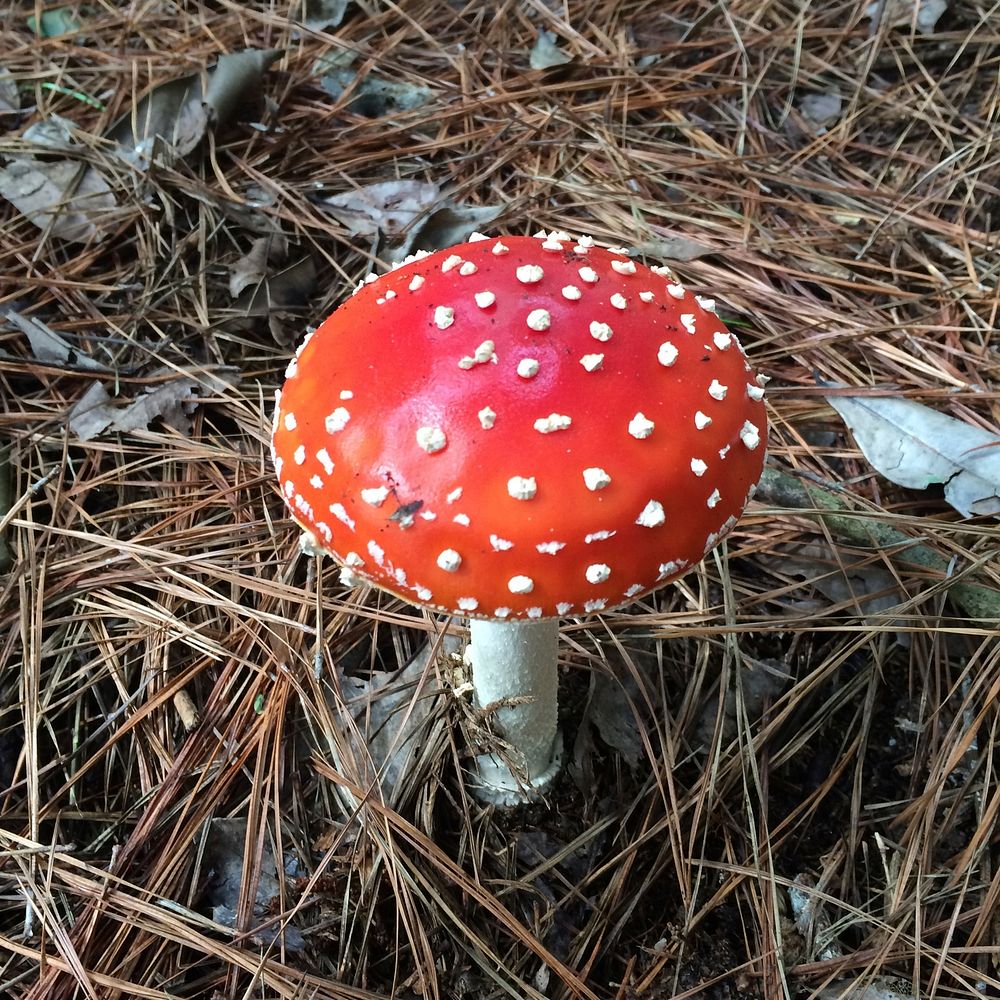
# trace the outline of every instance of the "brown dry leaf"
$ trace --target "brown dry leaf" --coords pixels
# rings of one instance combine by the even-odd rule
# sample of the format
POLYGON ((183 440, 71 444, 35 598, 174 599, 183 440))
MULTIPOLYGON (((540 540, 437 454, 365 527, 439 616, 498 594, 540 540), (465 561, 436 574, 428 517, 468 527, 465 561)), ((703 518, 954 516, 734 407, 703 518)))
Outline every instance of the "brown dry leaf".
POLYGON ((307 304, 316 284, 316 266, 313 258, 307 256, 286 267, 280 271, 243 290, 234 307, 245 317, 267 317, 271 334, 279 344, 288 345, 298 338, 300 331, 296 330, 290 335, 284 326, 285 311, 300 309, 307 304))
POLYGON ((666 235, 657 240, 642 244, 636 248, 640 253, 671 260, 686 261, 694 260, 714 252, 714 248, 682 235, 666 235))
POLYGON ((380 231, 390 236, 402 231, 437 200, 440 189, 436 183, 412 180, 395 180, 375 183, 336 195, 315 197, 314 202, 344 225, 352 235, 372 235, 380 231))
POLYGON ((109 368, 87 355, 78 351, 45 323, 35 317, 25 316, 16 310, 9 308, 0 308, 0 312, 8 323, 20 330, 26 335, 33 355, 39 361, 58 364, 76 368, 106 372, 109 368))
POLYGON ((231 267, 229 283, 229 293, 234 298, 238 298, 242 292, 250 286, 258 284, 267 277, 269 260, 273 257, 277 259, 283 259, 287 251, 287 241, 281 234, 261 236, 254 241, 248 253, 236 261, 231 267))
POLYGON ((37 227, 69 242, 85 242, 102 239, 106 233, 103 223, 117 205, 115 197, 105 180, 94 168, 69 160, 44 161, 28 156, 12 159, 6 167, 0 168, 0 193, 37 227))
POLYGON ((0 67, 0 115, 17 114, 20 108, 20 98, 16 80, 6 67, 0 67))
POLYGON ((914 27, 923 34, 933 34, 938 21, 948 8, 948 0, 876 0, 867 6, 864 14, 871 20, 871 29, 873 33, 883 24, 893 27, 914 27))
POLYGON ((472 232, 486 226, 502 213, 502 207, 459 205, 452 203, 445 203, 414 224, 409 230, 401 244, 385 252, 385 258, 391 262, 400 261, 416 249, 431 251, 444 248, 457 243, 466 241, 472 232))
POLYGON ((341 24, 351 0, 301 0, 298 18, 305 27, 313 31, 321 31, 337 27, 341 24))
POLYGON ((557 37, 553 32, 543 29, 539 33, 535 44, 531 52, 529 62, 531 68, 535 70, 542 70, 568 63, 573 59, 572 55, 565 52, 557 47, 557 37))
POLYGON ((106 137, 119 144, 123 158, 140 169, 147 169, 153 156, 156 139, 165 142, 175 155, 185 156, 197 147, 209 126, 218 127, 226 124, 232 119, 239 104, 259 91, 263 73, 282 54, 277 50, 250 49, 220 56, 216 66, 206 73, 195 73, 160 84, 145 95, 133 111, 121 117, 106 133, 106 137))
POLYGON ((107 431, 115 433, 128 433, 144 429, 157 418, 186 436, 191 433, 192 425, 190 415, 201 399, 195 390, 204 390, 206 378, 218 382, 220 386, 235 384, 236 378, 233 372, 200 373, 199 378, 183 376, 144 392, 124 407, 114 405, 110 395, 101 383, 92 384, 71 409, 69 415, 69 428, 79 441, 88 441, 107 431))

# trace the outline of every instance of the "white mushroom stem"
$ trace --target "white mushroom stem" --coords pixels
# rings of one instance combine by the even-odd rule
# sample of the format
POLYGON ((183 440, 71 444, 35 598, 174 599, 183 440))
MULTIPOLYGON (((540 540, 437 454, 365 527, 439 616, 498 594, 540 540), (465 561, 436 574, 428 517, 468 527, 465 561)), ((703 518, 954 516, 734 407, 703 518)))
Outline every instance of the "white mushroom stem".
POLYGON ((553 779, 561 762, 562 743, 557 725, 557 667, 558 619, 534 622, 507 622, 472 620, 470 628, 470 646, 466 654, 471 664, 475 704, 479 709, 489 709, 492 728, 511 748, 504 753, 512 768, 499 753, 478 756, 475 792, 479 798, 500 805, 510 806, 529 801, 533 793, 541 792, 553 779))

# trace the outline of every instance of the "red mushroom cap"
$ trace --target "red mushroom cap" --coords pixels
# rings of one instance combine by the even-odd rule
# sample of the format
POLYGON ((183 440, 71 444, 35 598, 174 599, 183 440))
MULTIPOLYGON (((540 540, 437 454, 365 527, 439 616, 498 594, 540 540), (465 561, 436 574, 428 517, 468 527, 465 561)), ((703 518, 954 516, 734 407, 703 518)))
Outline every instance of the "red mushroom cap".
POLYGON ((484 238, 412 259, 382 277, 369 279, 307 339, 292 362, 274 415, 273 456, 283 494, 295 518, 318 546, 365 579, 414 603, 473 617, 518 619, 580 614, 620 605, 683 573, 735 526, 763 470, 766 429, 762 376, 755 377, 738 342, 714 314, 712 302, 685 291, 667 268, 648 268, 615 251, 552 233, 539 237, 484 238))

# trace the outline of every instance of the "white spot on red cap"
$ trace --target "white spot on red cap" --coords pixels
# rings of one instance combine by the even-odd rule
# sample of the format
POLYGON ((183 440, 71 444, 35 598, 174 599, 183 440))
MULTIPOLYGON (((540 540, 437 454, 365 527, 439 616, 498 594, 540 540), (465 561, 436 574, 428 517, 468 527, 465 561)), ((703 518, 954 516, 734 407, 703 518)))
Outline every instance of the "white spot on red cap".
POLYGON ((529 577, 522 575, 516 575, 508 580, 508 590, 514 594, 527 594, 532 592, 534 588, 534 581, 529 577))
POLYGON ((470 276, 478 271, 477 265, 473 262, 469 261, 464 261, 459 269, 459 274, 462 276, 470 276))
POLYGON ((484 241, 489 239, 489 237, 478 231, 474 231, 469 235, 468 242, 477 242, 484 241))
POLYGON ((297 465, 301 465, 305 462, 306 450, 303 445, 299 445, 295 450, 293 454, 293 460, 297 465))
POLYGON ((713 336, 713 340, 716 347, 720 350, 727 350, 731 347, 733 339, 732 335, 729 333, 720 331, 715 333, 713 336))
POLYGON ((463 263, 460 255, 452 254, 447 257, 441 264, 441 272, 446 273, 463 263))
POLYGON ((537 490, 537 484, 534 477, 528 477, 514 476, 509 479, 507 485, 508 492, 511 497, 518 500, 529 500, 535 497, 537 490))
POLYGON ((701 411, 696 411, 694 418, 696 429, 701 430, 705 429, 712 423, 712 419, 701 411))
POLYGON ((573 604, 568 602, 560 602, 556 604, 557 615, 567 615, 571 609, 572 611, 573 604))
POLYGON ((474 294, 474 299, 478 307, 484 309, 493 305, 497 299, 493 291, 485 290, 474 294))
POLYGON ((665 513, 662 504, 655 500, 650 500, 640 513, 635 522, 637 524, 644 527, 656 527, 665 523, 665 513))
POLYGON ((457 487, 446 495, 446 502, 450 504, 455 502, 460 499, 463 493, 463 487, 457 487))
POLYGON ((456 601, 460 610, 468 612, 474 612, 478 607, 478 600, 473 597, 461 597, 456 601))
POLYGON ((332 413, 325 417, 324 423, 326 431, 331 434, 341 432, 350 420, 350 412, 344 407, 337 407, 332 413))
POLYGON ((583 470, 583 479, 588 490, 595 491, 604 488, 611 484, 611 477, 603 468, 597 467, 591 467, 583 470))
POLYGON ((462 559, 459 553, 453 549, 448 548, 442 551, 437 558, 437 565, 443 570, 451 573, 456 572, 461 565, 462 559))
POLYGON ((760 435, 759 428, 750 421, 746 421, 740 431, 740 438, 744 445, 750 450, 756 449, 760 443, 760 435))
POLYGON ((518 267, 515 273, 518 281, 525 284, 533 284, 541 281, 544 276, 544 271, 542 267, 538 265, 526 264, 518 267))
POLYGON ((548 330, 551 324, 551 316, 547 309, 538 308, 531 311, 526 318, 526 325, 533 331, 540 332, 548 330))
POLYGON ((463 526, 468 527, 471 523, 469 515, 460 512, 453 517, 453 522, 463 526))
POLYGON ((286 498, 291 499, 295 493, 295 485, 291 480, 287 480, 284 484, 283 491, 286 498))
POLYGON ((568 285, 561 288, 561 293, 566 300, 577 301, 582 297, 582 292, 576 285, 568 285))
POLYGON ((506 551, 512 548, 514 543, 495 534, 491 534, 489 540, 494 551, 506 551))
POLYGON ((592 564, 587 567, 585 572, 586 578, 591 584, 595 584, 602 583, 609 579, 611 574, 611 568, 606 564, 601 563, 597 564, 592 564))
POLYGON ((713 380, 709 387, 708 392, 713 399, 720 401, 724 399, 728 391, 728 387, 722 384, 717 380, 713 380))
POLYGON ((695 298, 701 308, 708 312, 715 313, 716 311, 716 303, 714 299, 698 295, 696 295, 695 298))
POLYGON ((329 475, 333 473, 335 466, 326 448, 321 448, 316 453, 316 458, 319 460, 325 471, 329 475))
POLYGON ((491 340, 486 340, 479 345, 472 356, 467 356, 460 359, 458 366, 463 369, 468 370, 477 365, 496 360, 495 349, 495 343, 491 340))
POLYGON ((696 331, 696 320, 694 314, 688 313, 679 315, 680 320, 686 331, 690 334, 694 334, 696 331))
POLYGON ((298 369, 297 357, 293 357, 286 366, 285 375, 286 379, 294 378, 297 375, 298 369))
POLYGON ((494 425, 497 414, 489 407, 483 407, 477 414, 480 424, 483 429, 491 429, 494 425))
POLYGON ((419 447, 429 454, 435 453, 443 449, 447 443, 446 435, 440 427, 428 426, 422 426, 416 430, 416 440, 419 447))
POLYGON ((634 583, 627 588, 623 595, 627 598, 633 598, 646 589, 641 583, 634 583))
POLYGON ((617 293, 612 294, 609 301, 611 306, 620 310, 625 310, 627 307, 627 301, 624 295, 617 293))
POLYGON ((594 247, 595 242, 593 237, 584 234, 579 236, 577 244, 581 249, 588 250, 594 247))
POLYGON ((556 554, 565 547, 566 543, 557 541, 550 541, 536 544, 536 550, 540 553, 554 555, 556 554))
POLYGON ((434 310, 434 314, 433 319, 435 326, 442 330, 449 328, 454 322, 454 309, 447 306, 437 306, 434 310))
POLYGON ((603 598, 584 601, 584 611, 587 613, 603 610, 607 605, 607 599, 603 598))
POLYGON ((501 242, 497 242, 492 248, 491 252, 495 255, 500 255, 505 254, 509 252, 509 248, 501 242))
POLYGON ((355 530, 355 521, 351 518, 342 504, 338 502, 329 506, 329 511, 348 528, 353 531, 355 530))
POLYGON ((365 488, 360 491, 361 498, 366 503, 375 507, 379 507, 389 495, 389 489, 383 486, 379 487, 365 488))
POLYGON ((670 296, 678 300, 683 298, 685 294, 685 290, 682 284, 678 283, 671 283, 673 284, 668 284, 666 290, 670 296))
POLYGON ((628 427, 629 434, 635 438, 640 439, 648 438, 652 433, 655 426, 654 422, 645 417, 642 412, 638 412, 630 421, 628 427))
POLYGON ((283 424, 287 431, 294 431, 298 425, 294 414, 290 412, 284 415, 283 424))
POLYGON ((385 558, 384 549, 373 540, 369 540, 367 544, 367 549, 369 553, 375 561, 380 567, 384 564, 385 558))
POLYGON ((596 541, 601 541, 606 540, 615 536, 617 532, 613 530, 600 530, 600 531, 589 533, 584 537, 585 544, 591 544, 596 541))
POLYGON ((658 350, 657 358, 660 364, 665 367, 669 367, 673 366, 677 359, 679 353, 677 348, 671 342, 667 341, 662 343, 658 350))
POLYGON ((346 566, 353 568, 360 568, 364 566, 364 560, 355 552, 350 550, 345 557, 344 561, 346 566))
POLYGON ((561 251, 563 248, 563 244, 556 239, 550 234, 541 245, 543 250, 554 251, 561 251))
POLYGON ((640 300, 647 303, 653 301, 654 297, 654 293, 651 291, 645 290, 639 292, 639 296, 640 300))
POLYGON ((338 397, 342 400, 348 400, 352 399, 354 395, 353 391, 349 390, 341 390, 338 397))
POLYGON ((690 464, 692 472, 699 477, 703 476, 707 469, 707 465, 703 460, 696 458, 692 458, 690 464))
POLYGON ((719 450, 719 457, 724 460, 727 456, 732 447, 731 444, 728 444, 719 450))
POLYGON ((714 509, 721 500, 721 495, 719 490, 715 489, 706 501, 708 509, 714 509))
POLYGON ((677 560, 659 564, 657 583, 669 577, 674 576, 685 568, 687 564, 687 561, 677 560))
POLYGON ((609 324, 597 321, 592 321, 589 326, 590 333, 593 338, 601 342, 606 342, 610 340, 613 334, 613 330, 609 324))
POLYGON ((539 362, 533 358, 524 358, 519 361, 516 369, 517 373, 521 378, 528 379, 533 378, 539 372, 539 362))
POLYGON ((569 416, 555 413, 553 413, 544 418, 540 418, 534 421, 534 429, 539 432, 545 434, 567 429, 571 426, 572 420, 569 416))
POLYGON ((634 262, 630 260, 621 261, 617 260, 613 260, 611 263, 613 270, 620 274, 627 275, 631 275, 636 273, 636 266, 634 262))
POLYGON ((604 353, 597 353, 595 354, 589 354, 585 355, 580 359, 580 363, 586 371, 593 372, 600 369, 603 365, 604 357, 604 353))
POLYGON ((596 283, 599 279, 596 271, 592 268, 588 266, 584 266, 578 270, 578 274, 583 281, 590 284, 596 283))
POLYGON ((746 386, 747 395, 752 401, 757 402, 761 401, 765 395, 765 391, 763 387, 748 383, 746 386))

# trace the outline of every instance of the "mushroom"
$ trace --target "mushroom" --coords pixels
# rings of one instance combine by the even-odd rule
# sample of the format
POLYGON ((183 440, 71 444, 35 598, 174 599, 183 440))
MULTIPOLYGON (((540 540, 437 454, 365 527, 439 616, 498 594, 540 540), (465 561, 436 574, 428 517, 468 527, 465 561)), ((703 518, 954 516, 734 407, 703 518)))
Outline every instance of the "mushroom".
POLYGON ((547 787, 560 766, 561 742, 557 724, 557 646, 559 617, 591 614, 632 601, 684 573, 732 529, 756 488, 765 457, 764 377, 754 373, 737 340, 716 316, 713 302, 688 292, 666 267, 646 267, 619 250, 553 232, 533 237, 483 237, 432 254, 418 253, 382 276, 371 276, 298 348, 273 416, 272 454, 282 493, 311 550, 330 554, 344 566, 345 580, 364 580, 418 605, 470 619, 470 650, 475 704, 487 709, 511 752, 477 757, 474 787, 481 798, 506 805, 526 800, 547 787))

